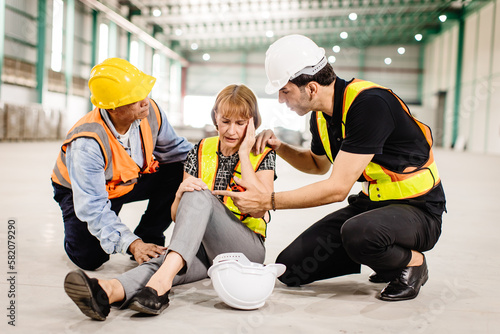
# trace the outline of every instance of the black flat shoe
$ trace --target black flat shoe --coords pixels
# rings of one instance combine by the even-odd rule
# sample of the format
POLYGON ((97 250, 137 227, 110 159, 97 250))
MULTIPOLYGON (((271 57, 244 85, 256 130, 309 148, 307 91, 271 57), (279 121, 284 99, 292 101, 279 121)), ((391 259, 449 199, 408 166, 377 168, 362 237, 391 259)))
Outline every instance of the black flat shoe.
POLYGON ((390 282, 380 293, 380 299, 386 301, 396 301, 409 300, 417 297, 420 289, 428 280, 428 270, 425 258, 422 265, 418 266, 406 267, 399 276, 390 282))
POLYGON ((108 297, 106 293, 98 283, 98 280, 94 278, 90 278, 81 270, 75 270, 66 275, 64 283, 64 289, 67 294, 85 315, 93 319, 102 321, 105 320, 110 311, 110 306, 108 297))
POLYGON ((150 287, 144 287, 139 293, 132 298, 129 308, 138 312, 147 314, 156 315, 160 314, 163 310, 167 308, 169 304, 169 300, 168 296, 170 291, 169 289, 164 295, 158 296, 157 291, 150 287))

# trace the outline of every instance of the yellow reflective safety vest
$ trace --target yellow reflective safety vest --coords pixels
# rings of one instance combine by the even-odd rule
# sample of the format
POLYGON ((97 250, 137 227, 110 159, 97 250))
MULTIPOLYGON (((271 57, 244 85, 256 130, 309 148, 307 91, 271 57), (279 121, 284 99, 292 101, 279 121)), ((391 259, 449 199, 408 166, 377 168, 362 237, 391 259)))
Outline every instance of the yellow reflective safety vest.
MULTIPOLYGON (((210 190, 214 190, 215 181, 219 163, 218 155, 217 152, 219 148, 219 136, 202 139, 200 142, 198 150, 198 177, 206 183, 210 190)), ((266 237, 267 222, 262 218, 255 218, 247 214, 241 213, 230 197, 224 195, 223 202, 230 211, 243 223, 254 232, 266 237)), ((250 161, 255 172, 258 168, 263 160, 271 150, 267 146, 263 153, 256 155, 250 152, 250 161)), ((241 179, 241 163, 239 160, 233 172, 233 178, 236 174, 241 179)), ((229 184, 226 190, 231 190, 229 184)), ((232 177, 230 184, 234 182, 232 177)))
MULTIPOLYGON (((362 91, 374 88, 385 89, 394 95, 400 103, 402 107, 411 118, 419 127, 423 133, 429 145, 429 158, 422 166, 416 167, 407 167, 403 172, 398 172, 392 171, 385 167, 373 162, 369 163, 363 172, 363 175, 367 182, 363 182, 363 192, 373 201, 377 201, 407 199, 417 197, 427 193, 440 183, 440 179, 438 171, 433 155, 432 146, 433 140, 430 128, 413 117, 405 103, 394 93, 389 89, 371 82, 355 79, 346 88, 344 92, 342 114, 342 135, 345 139, 345 126, 349 109, 355 99, 362 91)), ((322 112, 316 112, 317 129, 324 148, 330 161, 333 163, 333 158, 327 128, 327 123, 322 112)))
POLYGON ((106 182, 106 189, 110 199, 120 197, 126 194, 132 190, 141 174, 147 174, 156 172, 155 166, 158 164, 154 158, 153 153, 161 123, 161 116, 158 107, 154 101, 150 99, 149 114, 146 118, 142 119, 139 125, 142 143, 143 153, 145 160, 143 166, 139 167, 136 163, 129 155, 111 131, 103 119, 99 108, 96 108, 87 114, 82 118, 70 129, 62 146, 52 173, 52 181, 67 188, 71 188, 71 183, 66 164, 66 151, 69 144, 76 139, 81 137, 92 138, 96 140, 100 146, 104 158, 105 164, 104 170, 106 182))

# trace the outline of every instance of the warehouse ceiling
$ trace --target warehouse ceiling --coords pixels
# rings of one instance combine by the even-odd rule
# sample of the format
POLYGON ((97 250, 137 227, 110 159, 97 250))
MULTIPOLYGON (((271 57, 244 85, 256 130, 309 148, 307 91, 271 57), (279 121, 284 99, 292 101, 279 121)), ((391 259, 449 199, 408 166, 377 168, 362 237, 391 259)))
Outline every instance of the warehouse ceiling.
POLYGON ((265 50, 273 41, 287 34, 300 33, 312 38, 319 45, 329 47, 336 45, 362 48, 370 46, 419 43, 414 36, 418 34, 422 35, 422 42, 442 29, 445 14, 448 21, 460 18, 467 9, 484 5, 488 0, 351 0, 316 0, 312 1, 298 0, 270 0, 266 1, 258 0, 118 0, 123 9, 128 7, 129 19, 134 23, 152 34, 165 45, 181 53, 194 50, 219 51, 239 50, 254 51, 265 50))

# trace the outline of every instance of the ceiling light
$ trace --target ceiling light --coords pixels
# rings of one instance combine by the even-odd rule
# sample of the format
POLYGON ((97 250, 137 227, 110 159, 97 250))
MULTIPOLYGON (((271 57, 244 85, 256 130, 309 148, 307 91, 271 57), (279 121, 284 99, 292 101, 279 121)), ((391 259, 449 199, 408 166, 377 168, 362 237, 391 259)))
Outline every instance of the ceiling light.
POLYGON ((268 30, 267 32, 266 30, 266 35, 269 39, 270 38, 274 36, 274 32, 272 30, 268 30))
POLYGON ((340 52, 340 46, 336 45, 332 47, 333 52, 338 53, 340 52))
POLYGON ((397 50, 397 52, 401 55, 403 55, 405 52, 406 51, 404 47, 399 47, 397 50))
POLYGON ((354 13, 350 13, 349 15, 349 19, 353 21, 355 21, 357 18, 357 14, 353 12, 354 13))
POLYGON ((162 13, 160 9, 156 8, 155 8, 152 13, 153 15, 153 16, 157 17, 161 16, 162 13))
POLYGON ((392 59, 388 57, 384 59, 384 61, 386 65, 390 65, 392 63, 392 59))
POLYGON ((417 41, 421 41, 423 37, 422 34, 417 34, 414 36, 417 41))
POLYGON ((210 54, 206 53, 202 55, 202 57, 204 61, 206 61, 210 60, 210 54))
POLYGON ((175 32, 176 37, 177 36, 181 36, 183 32, 182 31, 181 29, 176 29, 175 32))
POLYGON ((447 19, 447 16, 443 14, 444 15, 440 15, 439 18, 439 20, 444 23, 447 19))
POLYGON ((340 37, 343 39, 347 39, 348 37, 348 33, 344 31, 345 32, 341 32, 340 34, 340 37))
POLYGON ((196 43, 192 43, 191 46, 192 51, 193 50, 197 50, 198 48, 198 44, 196 43))
POLYGON ((335 64, 336 58, 336 57, 332 55, 328 57, 328 62, 333 64, 334 62, 335 64))

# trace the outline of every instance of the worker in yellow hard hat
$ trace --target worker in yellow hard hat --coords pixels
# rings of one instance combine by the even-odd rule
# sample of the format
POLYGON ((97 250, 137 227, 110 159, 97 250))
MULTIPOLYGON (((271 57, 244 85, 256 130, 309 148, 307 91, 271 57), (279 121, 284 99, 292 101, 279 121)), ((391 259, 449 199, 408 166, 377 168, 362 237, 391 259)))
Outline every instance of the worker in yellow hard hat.
POLYGON ((164 252, 164 232, 171 223, 170 208, 183 177, 183 162, 192 146, 185 138, 179 137, 169 123, 163 110, 148 96, 157 79, 144 73, 124 59, 110 58, 92 68, 88 84, 92 102, 96 108, 80 119, 69 131, 63 143, 52 173, 52 183, 54 190, 54 198, 61 207, 65 230, 64 246, 69 258, 82 269, 93 270, 101 266, 114 253, 130 253, 139 264, 157 257, 164 252), (130 231, 118 215, 124 203, 149 199, 148 206, 134 232, 130 231))

